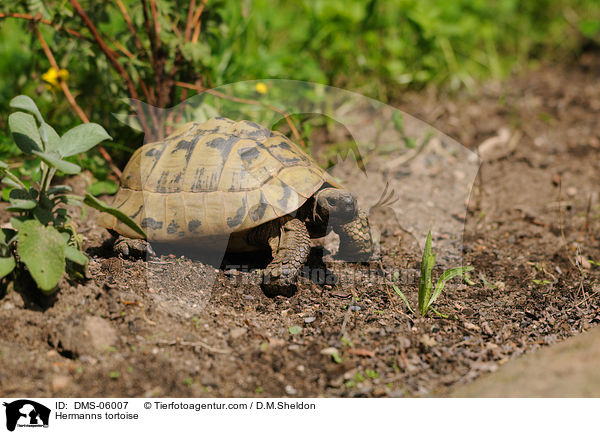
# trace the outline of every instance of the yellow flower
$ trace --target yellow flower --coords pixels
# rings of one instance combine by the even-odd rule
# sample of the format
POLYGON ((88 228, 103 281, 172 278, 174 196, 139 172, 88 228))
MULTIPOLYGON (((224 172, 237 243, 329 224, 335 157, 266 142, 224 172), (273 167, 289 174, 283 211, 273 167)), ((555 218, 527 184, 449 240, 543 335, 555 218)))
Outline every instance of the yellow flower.
POLYGON ((255 89, 258 93, 263 95, 267 93, 267 87, 264 83, 260 82, 255 85, 255 89))
POLYGON ((45 72, 47 73, 42 74, 42 79, 47 83, 46 86, 48 90, 56 89, 54 90, 60 89, 59 79, 62 81, 66 81, 69 76, 69 72, 64 69, 57 70, 52 67, 45 72))

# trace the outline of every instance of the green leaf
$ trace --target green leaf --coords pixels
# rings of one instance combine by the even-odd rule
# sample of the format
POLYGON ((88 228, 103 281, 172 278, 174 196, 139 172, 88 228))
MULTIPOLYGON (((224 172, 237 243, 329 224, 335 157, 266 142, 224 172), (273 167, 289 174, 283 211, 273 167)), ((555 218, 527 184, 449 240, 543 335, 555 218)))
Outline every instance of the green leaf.
POLYGON ((1 160, 0 161, 0 169, 6 170, 9 167, 8 164, 1 160))
POLYGON ((17 183, 10 178, 8 177, 4 177, 0 182, 1 182, 13 188, 21 188, 22 186, 17 183))
POLYGON ((11 206, 10 206, 6 209, 11 212, 15 212, 31 210, 37 206, 37 202, 32 200, 20 199, 10 199, 11 206))
POLYGON ((36 199, 38 192, 32 189, 28 190, 19 188, 11 190, 9 194, 9 201, 11 205, 7 210, 10 211, 25 211, 30 210, 34 208, 39 204, 36 199))
POLYGON ((427 308, 431 307, 435 301, 441 293, 444 287, 446 282, 457 276, 461 276, 475 269, 471 266, 461 267, 446 270, 438 280, 433 293, 428 303, 427 308))
POLYGON ((71 235, 69 233, 65 232, 60 232, 60 234, 63 239, 65 243, 65 246, 68 243, 71 238, 71 235))
POLYGON ((13 256, 8 256, 10 257, 4 257, 0 258, 0 279, 3 278, 9 274, 13 271, 16 265, 16 262, 13 256))
POLYGON ((15 175, 10 171, 8 170, 2 171, 5 175, 1 182, 5 183, 5 184, 13 186, 18 186, 14 188, 24 188, 26 187, 24 183, 15 175))
POLYGON ((52 212, 49 210, 44 208, 38 207, 33 210, 33 215, 38 221, 44 225, 49 225, 47 224, 54 220, 54 216, 52 212))
POLYGON ((2 228, 0 231, 0 244, 4 245, 8 245, 14 241, 14 237, 18 234, 15 230, 6 228, 2 228))
POLYGON ((410 305, 406 297, 400 289, 394 284, 392 284, 394 290, 400 297, 404 302, 409 311, 414 314, 414 311, 410 305))
POLYGON ((302 330, 302 328, 298 326, 294 325, 295 326, 290 326, 288 330, 291 335, 295 335, 299 334, 302 330))
POLYGON ((43 122, 39 130, 40 131, 40 135, 44 141, 46 145, 46 152, 54 152, 58 153, 58 149, 60 144, 60 137, 52 127, 48 123, 43 122))
POLYGON ((71 192, 72 190, 71 186, 65 185, 55 185, 47 190, 47 194, 49 195, 53 195, 71 192))
POLYGON ((65 255, 67 259, 79 265, 83 266, 87 265, 89 260, 86 255, 76 248, 71 246, 65 246, 65 255))
POLYGON ((426 312, 426 308, 431 297, 432 277, 432 272, 435 261, 435 255, 431 253, 431 231, 429 231, 426 241, 422 259, 419 283, 418 302, 418 308, 423 316, 426 312))
POLYGON ((43 123, 43 118, 37 106, 33 100, 29 97, 25 95, 20 95, 13 98, 10 102, 10 107, 27 111, 32 113, 37 117, 38 122, 43 123))
POLYGON ((86 123, 75 127, 65 133, 60 140, 59 150, 58 151, 62 157, 66 157, 78 154, 87 151, 95 146, 99 143, 105 140, 113 140, 103 127, 95 123, 86 123))
POLYGON ((114 194, 118 191, 119 187, 118 183, 112 180, 105 180, 103 181, 98 181, 94 183, 88 188, 88 192, 93 195, 96 196, 104 194, 108 194, 110 195, 114 194))
POLYGON ((405 137, 405 146, 410 149, 414 149, 417 146, 415 138, 405 137))
POLYGON ((55 168, 64 173, 69 175, 78 173, 81 171, 81 167, 75 164, 65 161, 54 155, 37 151, 33 151, 32 153, 39 157, 43 161, 50 166, 55 168))
POLYGON ((44 226, 35 220, 27 220, 21 224, 19 231, 18 238, 17 251, 21 260, 25 263, 31 275, 41 291, 48 294, 54 291, 64 272, 65 268, 65 243, 59 232, 54 228, 50 226, 44 226))
POLYGON ((583 19, 578 22, 578 27, 581 33, 586 37, 592 39, 600 33, 600 20, 596 19, 583 19))
POLYGON ((29 114, 21 112, 15 112, 10 115, 8 121, 9 125, 14 141, 21 151, 27 154, 31 154, 34 151, 42 151, 43 147, 34 117, 29 114))
POLYGON ((105 212, 116 217, 118 219, 145 238, 148 238, 143 230, 140 226, 128 216, 121 211, 108 205, 102 201, 99 200, 93 196, 91 194, 87 193, 84 200, 85 204, 100 211, 105 212))
POLYGON ((404 128, 403 115, 397 110, 395 110, 392 115, 392 120, 395 130, 402 135, 404 135, 404 128))
POLYGON ((9 219, 11 225, 14 229, 19 230, 24 221, 28 220, 27 219, 26 217, 11 217, 10 220, 9 219))

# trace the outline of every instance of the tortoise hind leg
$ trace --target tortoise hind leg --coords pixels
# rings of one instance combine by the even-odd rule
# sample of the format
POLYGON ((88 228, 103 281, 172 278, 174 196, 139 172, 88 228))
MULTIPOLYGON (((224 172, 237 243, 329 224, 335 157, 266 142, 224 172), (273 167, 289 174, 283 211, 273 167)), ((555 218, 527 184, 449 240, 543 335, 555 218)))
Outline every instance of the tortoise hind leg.
POLYGON ((334 231, 339 235, 340 240, 338 256, 346 260, 362 262, 368 261, 373 253, 373 243, 367 213, 362 210, 359 210, 357 217, 353 220, 346 224, 334 227, 334 231))
POLYGON ((282 225, 278 234, 270 237, 268 241, 272 251, 273 259, 265 270, 262 287, 266 295, 271 296, 279 295, 292 296, 296 289, 296 282, 301 269, 305 262, 310 251, 310 239, 305 223, 297 219, 290 219, 282 225))

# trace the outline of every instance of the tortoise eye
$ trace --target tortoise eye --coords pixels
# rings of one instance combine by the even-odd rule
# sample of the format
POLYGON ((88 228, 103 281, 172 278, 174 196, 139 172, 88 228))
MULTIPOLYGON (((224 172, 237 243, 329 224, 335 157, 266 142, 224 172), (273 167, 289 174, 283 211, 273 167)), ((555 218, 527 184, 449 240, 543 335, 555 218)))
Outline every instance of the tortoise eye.
POLYGON ((327 201, 330 206, 336 206, 337 202, 337 199, 335 198, 329 198, 328 196, 327 201))

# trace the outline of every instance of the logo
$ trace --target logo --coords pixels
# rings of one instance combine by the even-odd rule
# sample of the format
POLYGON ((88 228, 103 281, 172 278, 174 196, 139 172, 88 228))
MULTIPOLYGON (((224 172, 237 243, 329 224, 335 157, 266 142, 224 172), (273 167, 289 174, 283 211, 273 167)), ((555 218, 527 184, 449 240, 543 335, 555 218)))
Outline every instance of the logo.
POLYGON ((41 427, 48 428, 49 420, 51 410, 43 405, 31 400, 24 399, 2 404, 6 407, 6 426, 9 431, 14 431, 16 427, 26 427, 30 428, 41 427))

